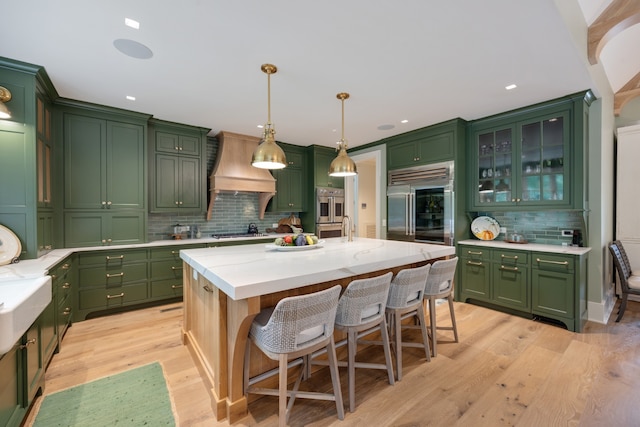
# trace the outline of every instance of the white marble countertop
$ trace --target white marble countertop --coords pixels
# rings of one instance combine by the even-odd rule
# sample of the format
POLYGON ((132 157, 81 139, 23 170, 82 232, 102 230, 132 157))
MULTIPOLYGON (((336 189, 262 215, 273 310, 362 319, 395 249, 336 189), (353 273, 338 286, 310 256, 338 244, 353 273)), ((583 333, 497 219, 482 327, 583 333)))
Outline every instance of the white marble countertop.
POLYGON ((225 238, 211 238, 172 240, 161 240, 145 243, 125 245, 102 246, 71 248, 57 249, 53 250, 37 259, 22 260, 17 263, 0 266, 0 281, 20 279, 27 279, 41 277, 48 274, 50 269, 66 257, 74 253, 93 251, 117 251, 122 249, 145 248, 179 245, 191 245, 212 243, 233 242, 237 241, 273 239, 277 237, 285 236, 287 234, 269 234, 264 236, 225 238))
POLYGON ((268 250, 265 244, 260 244, 200 249, 180 250, 180 257, 199 273, 230 297, 237 300, 344 278, 356 275, 455 254, 455 247, 447 246, 374 239, 356 238, 351 242, 347 242, 345 238, 332 238, 324 240, 323 246, 316 249, 297 251, 284 251, 268 250))
POLYGON ((592 249, 589 247, 564 246, 558 245, 553 245, 530 243, 520 244, 522 243, 510 243, 498 240, 486 241, 471 239, 459 241, 458 244, 470 245, 482 247, 518 250, 564 254, 577 255, 582 255, 587 253, 592 249))

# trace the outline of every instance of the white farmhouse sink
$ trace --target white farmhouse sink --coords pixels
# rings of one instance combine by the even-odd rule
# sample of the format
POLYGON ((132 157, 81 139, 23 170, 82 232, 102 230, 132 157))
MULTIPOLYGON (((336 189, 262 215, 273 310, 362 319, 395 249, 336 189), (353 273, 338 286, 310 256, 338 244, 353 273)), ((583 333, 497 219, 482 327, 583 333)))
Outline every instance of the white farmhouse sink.
POLYGON ((29 328, 51 301, 52 291, 52 283, 50 275, 36 278, 28 279, 0 280, 0 355, 4 354, 11 349, 14 345, 29 328))

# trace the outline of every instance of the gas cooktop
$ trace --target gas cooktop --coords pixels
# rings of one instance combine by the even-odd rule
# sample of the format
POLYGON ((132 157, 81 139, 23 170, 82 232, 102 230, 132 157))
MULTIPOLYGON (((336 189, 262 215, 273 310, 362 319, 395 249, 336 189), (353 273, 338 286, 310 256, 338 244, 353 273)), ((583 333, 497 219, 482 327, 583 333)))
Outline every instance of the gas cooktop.
POLYGON ((228 238, 237 238, 256 237, 260 237, 269 236, 265 233, 230 233, 224 234, 220 233, 222 234, 212 234, 211 237, 215 239, 228 238))

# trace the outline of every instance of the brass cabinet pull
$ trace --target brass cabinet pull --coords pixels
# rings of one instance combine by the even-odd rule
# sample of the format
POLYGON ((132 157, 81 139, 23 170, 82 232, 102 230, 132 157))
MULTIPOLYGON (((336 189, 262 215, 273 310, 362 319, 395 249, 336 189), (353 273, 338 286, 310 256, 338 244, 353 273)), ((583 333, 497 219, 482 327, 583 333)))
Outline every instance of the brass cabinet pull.
POLYGON ((119 293, 121 294, 115 295, 107 295, 106 297, 107 299, 120 298, 124 297, 125 293, 123 292, 119 293))
POLYGON ((483 264, 484 263, 480 262, 467 261, 467 264, 472 265, 478 266, 482 266, 483 264))
POLYGON ((24 344, 19 346, 20 349, 26 349, 29 345, 34 344, 37 342, 36 338, 33 338, 29 340, 24 344))
POLYGON ((546 263, 550 264, 567 266, 570 263, 567 261, 562 261, 564 262, 549 260, 544 260, 539 258, 535 258, 538 263, 546 263))
POLYGON ((183 288, 183 285, 172 285, 171 288, 174 289, 178 289, 183 288))
POLYGON ((124 272, 120 272, 122 273, 114 274, 108 274, 107 272, 106 277, 107 279, 115 277, 122 277, 124 276, 124 272))
POLYGON ((63 264, 62 269, 67 270, 71 267, 70 266, 68 263, 64 263, 66 264, 63 264))
POLYGON ((171 266, 171 269, 175 271, 176 270, 182 270, 183 268, 184 267, 179 267, 171 266))
POLYGON ((518 258, 517 254, 516 256, 509 256, 502 254, 501 253, 501 258, 502 258, 517 260, 518 258))
POLYGON ((71 287, 70 283, 66 282, 62 285, 63 290, 64 289, 69 289, 71 287))
POLYGON ((208 285, 204 285, 203 288, 206 291, 212 293, 213 291, 213 289, 208 285))
POLYGON ((176 251, 172 250, 171 253, 173 255, 179 254, 179 251, 176 251))
POLYGON ((470 250, 469 249, 468 254, 473 255, 481 255, 484 253, 480 251, 481 252, 472 251, 470 250))
POLYGON ((67 307, 68 308, 65 308, 62 314, 65 315, 70 315, 71 313, 71 308, 67 307))
POLYGON ((116 256, 114 257, 110 256, 106 256, 106 260, 108 261, 113 260, 122 260, 124 259, 124 255, 119 255, 121 256, 116 256))
POLYGON ((518 267, 508 267, 503 265, 502 264, 500 268, 503 270, 514 271, 518 271, 518 267))

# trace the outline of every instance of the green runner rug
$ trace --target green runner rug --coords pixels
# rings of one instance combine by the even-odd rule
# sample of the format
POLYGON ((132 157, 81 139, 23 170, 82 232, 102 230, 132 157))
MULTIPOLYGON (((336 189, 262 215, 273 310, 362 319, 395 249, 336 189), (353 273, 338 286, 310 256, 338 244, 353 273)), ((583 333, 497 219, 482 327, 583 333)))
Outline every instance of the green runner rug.
POLYGON ((71 388, 45 396, 34 422, 34 427, 70 426, 175 426, 175 420, 162 368, 158 362, 71 388))

